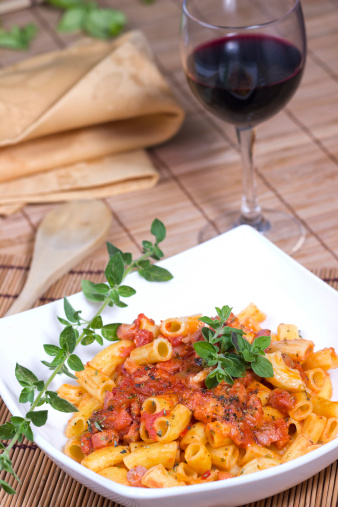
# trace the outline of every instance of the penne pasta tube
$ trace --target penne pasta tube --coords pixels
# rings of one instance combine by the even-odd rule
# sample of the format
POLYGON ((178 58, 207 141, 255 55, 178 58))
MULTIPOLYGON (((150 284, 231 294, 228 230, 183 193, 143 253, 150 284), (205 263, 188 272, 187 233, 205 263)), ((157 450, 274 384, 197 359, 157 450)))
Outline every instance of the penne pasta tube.
POLYGON ((271 342, 267 352, 279 352, 288 354, 291 359, 296 362, 300 363, 304 362, 307 357, 312 353, 314 348, 314 344, 312 341, 301 339, 293 339, 295 340, 285 339, 287 340, 277 341, 271 342))
POLYGON ((237 318, 238 318, 240 322, 244 321, 250 318, 256 322, 259 323, 263 322, 266 318, 266 314, 259 310, 257 306, 253 303, 250 303, 246 308, 237 314, 237 318))
POLYGON ((127 478, 127 470, 124 468, 116 466, 111 466, 109 467, 99 471, 98 474, 108 479, 123 485, 131 486, 131 485, 127 478))
POLYGON ((313 368, 315 369, 308 370, 305 372, 308 378, 307 387, 313 392, 318 394, 324 387, 326 378, 326 374, 324 370, 321 368, 313 368))
POLYGON ((149 435, 148 430, 147 432, 146 426, 144 421, 143 420, 140 424, 139 433, 140 431, 140 437, 143 442, 148 443, 153 443, 154 441, 149 435))
POLYGON ((85 389, 79 386, 67 384, 63 384, 57 391, 58 395, 62 398, 65 399, 77 407, 79 404, 83 395, 87 392, 85 389))
POLYGON ((88 394, 84 394, 78 406, 78 412, 74 413, 68 422, 65 433, 68 438, 80 435, 81 434, 88 429, 87 421, 90 417, 94 411, 100 409, 103 405, 96 399, 88 394))
POLYGON ((150 414, 156 413, 162 410, 171 411, 173 407, 177 404, 177 396, 173 394, 169 394, 167 395, 154 396, 147 398, 143 403, 141 409, 141 413, 146 412, 150 414))
POLYGON ((177 480, 184 482, 189 484, 192 479, 196 479, 198 478, 198 474, 194 470, 193 471, 187 463, 183 462, 180 462, 176 468, 175 466, 175 471, 177 480))
POLYGON ((305 391, 297 392, 293 394, 294 399, 295 397, 296 402, 293 408, 288 411, 290 417, 297 421, 304 420, 307 416, 311 414, 313 407, 312 401, 305 391))
POLYGON ((189 444, 185 451, 185 459, 191 469, 198 473, 196 474, 202 475, 211 469, 212 462, 210 454, 207 448, 202 444, 196 443, 194 444, 189 444))
POLYGON ((337 368, 338 364, 338 357, 333 348, 325 348, 316 352, 313 352, 306 360, 303 365, 303 370, 307 370, 315 368, 321 368, 326 371, 327 370, 337 368))
POLYGON ((79 463, 83 460, 85 456, 82 451, 81 448, 81 439, 78 437, 71 437, 67 442, 64 449, 65 454, 71 458, 79 463))
POLYGON ((335 401, 328 400, 317 395, 313 395, 311 399, 313 404, 313 412, 319 415, 321 415, 329 419, 329 418, 333 418, 338 417, 338 402, 333 402, 335 401))
POLYGON ((189 430, 184 434, 180 443, 180 446, 184 451, 188 445, 192 443, 200 443, 206 446, 207 440, 205 429, 205 424, 201 422, 196 422, 198 423, 193 424, 189 430))
POLYGON ((185 484, 184 482, 180 482, 177 480, 167 472, 163 465, 160 464, 153 467, 145 473, 141 480, 142 484, 147 487, 152 488, 162 488, 169 487, 184 486, 185 484))
POLYGON ((279 324, 279 325, 277 329, 277 333, 278 339, 279 341, 300 339, 300 337, 297 326, 296 326, 292 324, 279 324))
POLYGON ((284 455, 282 457, 282 463, 290 461, 305 454, 307 448, 314 444, 309 436, 302 433, 300 434, 288 448, 284 455))
POLYGON ((288 433, 289 435, 293 440, 299 436, 299 435, 302 431, 302 426, 300 421, 297 421, 291 418, 288 418, 286 422, 287 422, 288 426, 288 433))
POLYGON ((335 438, 337 438, 336 437, 338 433, 338 419, 334 417, 335 418, 330 418, 326 420, 326 423, 322 433, 319 440, 325 443, 329 442, 335 438))
POLYGON ((160 326, 156 325, 154 321, 151 319, 146 318, 148 317, 142 317, 140 320, 139 329, 144 329, 151 332, 152 333, 154 338, 156 338, 159 336, 160 332, 160 326))
POLYGON ((242 467, 238 475, 244 475, 257 472, 263 470, 279 465, 281 462, 279 459, 275 458, 266 458, 262 457, 264 458, 257 458, 252 460, 242 467))
POLYGON ((268 458, 279 458, 279 456, 271 450, 265 447, 259 445, 255 443, 249 445, 243 450, 243 454, 239 458, 238 463, 240 467, 242 467, 254 459, 259 458, 267 457, 268 458))
POLYGON ((161 337, 143 346, 136 348, 131 352, 130 357, 136 364, 140 365, 151 364, 164 361, 171 359, 172 355, 172 346, 170 342, 166 339, 161 337))
POLYGON ((130 452, 134 452, 135 450, 145 446, 148 443, 139 441, 140 442, 130 442, 129 446, 130 452))
POLYGON ((231 438, 230 439, 231 431, 232 427, 230 423, 218 421, 206 424, 205 432, 207 440, 210 445, 215 448, 227 445, 231 445, 233 442, 231 438))
POLYGON ((239 458, 239 448, 233 444, 229 446, 223 446, 216 449, 208 445, 206 447, 211 457, 212 464, 218 468, 218 469, 228 471, 234 467, 237 463, 239 458))
POLYGON ((270 406, 264 406, 263 408, 264 418, 264 422, 271 422, 279 419, 283 419, 284 417, 282 413, 278 410, 270 406))
POLYGON ((293 392, 305 390, 305 384, 298 370, 289 368, 283 360, 282 353, 280 351, 266 354, 266 358, 269 360, 273 367, 274 375, 273 377, 266 378, 266 380, 274 386, 283 389, 293 392))
POLYGON ((177 442, 165 443, 167 444, 159 443, 154 443, 138 448, 133 453, 126 455, 123 461, 129 470, 137 466, 143 466, 148 469, 156 465, 162 464, 166 468, 170 469, 175 465, 176 453, 178 446, 177 442))
POLYGON ((81 464, 87 468, 95 472, 98 472, 104 469, 120 463, 123 461, 124 456, 126 456, 129 452, 128 446, 109 446, 104 448, 97 450, 90 454, 81 461, 81 464))
POLYGON ((159 442, 164 443, 173 442, 171 441, 176 440, 187 427, 191 419, 192 413, 186 406, 182 404, 178 404, 170 413, 168 416, 163 416, 156 419, 154 423, 154 427, 156 431, 159 442))
POLYGON ((115 385, 113 381, 106 375, 102 373, 94 368, 88 365, 86 365, 83 371, 76 372, 76 376, 79 384, 84 388, 95 398, 102 403, 104 402, 105 394, 107 391, 111 391, 115 385))
POLYGON ((271 389, 265 386, 261 383, 257 381, 252 381, 249 385, 246 392, 254 394, 259 398, 261 402, 263 407, 268 404, 269 397, 272 391, 271 389))
POLYGON ((198 319, 203 315, 201 314, 190 316, 191 317, 171 318, 167 319, 162 322, 160 328, 160 332, 162 336, 172 338, 180 336, 186 336, 194 333, 203 326, 203 323, 198 319))
POLYGON ((332 397, 333 391, 332 384, 330 376, 326 371, 325 374, 324 384, 321 390, 318 392, 316 394, 321 397, 330 400, 332 397))
POLYGON ((313 443, 313 444, 317 444, 321 436, 326 425, 327 419, 323 416, 318 415, 311 412, 306 418, 303 423, 302 432, 310 437, 313 443))
POLYGON ((116 342, 105 348, 98 353, 94 357, 88 364, 94 369, 99 371, 109 377, 113 374, 118 364, 122 364, 125 360, 128 354, 128 350, 134 347, 134 343, 129 340, 121 340, 116 342))

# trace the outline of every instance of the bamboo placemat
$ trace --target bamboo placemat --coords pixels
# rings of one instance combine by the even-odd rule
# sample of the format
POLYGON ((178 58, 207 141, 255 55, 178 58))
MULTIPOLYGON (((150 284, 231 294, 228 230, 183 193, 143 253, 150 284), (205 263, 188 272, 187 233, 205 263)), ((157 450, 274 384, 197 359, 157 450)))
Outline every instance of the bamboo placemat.
MULTIPOLYGON (((119 507, 117 504, 93 492, 70 477, 56 465, 34 444, 24 440, 22 444, 15 446, 13 456, 16 472, 22 481, 21 485, 16 485, 8 476, 4 475, 4 479, 9 481, 17 490, 16 496, 10 496, 0 490, 0 507, 119 507)), ((332 507, 338 505, 338 476, 337 461, 315 476, 293 488, 277 495, 258 502, 252 503, 244 507, 332 507)), ((20 291, 28 272, 30 259, 23 257, 0 256, 0 315, 4 315, 11 304, 20 291)), ((52 301, 71 294, 80 290, 80 283, 82 278, 89 278, 95 282, 103 279, 103 262, 86 261, 68 273, 37 301, 36 306, 52 301)), ((334 288, 338 289, 338 269, 321 269, 313 272, 334 288)), ((10 415, 4 403, 0 400, 0 425, 7 421, 10 415)))

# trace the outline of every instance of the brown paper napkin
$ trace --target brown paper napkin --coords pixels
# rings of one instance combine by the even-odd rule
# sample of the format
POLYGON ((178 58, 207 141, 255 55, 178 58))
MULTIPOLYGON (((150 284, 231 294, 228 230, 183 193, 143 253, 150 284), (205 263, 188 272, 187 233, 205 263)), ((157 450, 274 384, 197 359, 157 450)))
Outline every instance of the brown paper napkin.
POLYGON ((0 114, 3 119, 0 125, 0 190, 1 202, 0 213, 7 214, 30 202, 49 202, 72 199, 103 197, 154 185, 158 179, 158 175, 147 156, 142 149, 165 141, 175 134, 183 121, 184 114, 154 63, 147 41, 140 32, 131 32, 110 43, 88 41, 65 50, 47 54, 16 64, 0 72, 0 114))

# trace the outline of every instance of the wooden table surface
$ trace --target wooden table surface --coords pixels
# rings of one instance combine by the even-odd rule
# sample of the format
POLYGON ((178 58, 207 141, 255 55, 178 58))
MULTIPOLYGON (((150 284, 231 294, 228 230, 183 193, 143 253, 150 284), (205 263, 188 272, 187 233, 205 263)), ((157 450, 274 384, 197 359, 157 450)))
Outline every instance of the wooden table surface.
MULTIPOLYGON (((117 196, 106 200, 115 216, 108 239, 126 250, 139 251, 141 241, 147 236, 152 218, 157 217, 167 225, 168 237, 164 245, 165 255, 169 256, 196 245, 198 231, 208 222, 228 208, 239 208, 241 195, 241 169, 234 129, 206 113, 189 91, 181 66, 179 51, 179 27, 181 0, 157 0, 149 6, 140 0, 102 0, 100 4, 123 9, 128 17, 128 28, 143 30, 151 44, 159 67, 171 85, 177 98, 187 113, 185 122, 179 133, 167 143, 149 151, 152 159, 161 176, 159 184, 153 189, 117 196)), ((258 127, 255 160, 261 204, 266 207, 290 211, 302 221, 306 229, 306 241, 300 251, 293 256, 307 268, 332 267, 337 265, 338 253, 338 0, 303 0, 303 6, 307 28, 309 48, 305 74, 296 95, 283 111, 258 127)), ((28 57, 67 46, 75 41, 80 35, 57 33, 56 26, 60 13, 44 5, 4 15, 1 20, 4 27, 31 22, 38 24, 40 32, 28 52, 0 50, 0 63, 4 66, 28 57)), ((9 218, 0 219, 0 254, 31 254, 37 225, 52 205, 30 205, 9 218)), ((106 254, 103 246, 91 256, 96 259, 106 254)))

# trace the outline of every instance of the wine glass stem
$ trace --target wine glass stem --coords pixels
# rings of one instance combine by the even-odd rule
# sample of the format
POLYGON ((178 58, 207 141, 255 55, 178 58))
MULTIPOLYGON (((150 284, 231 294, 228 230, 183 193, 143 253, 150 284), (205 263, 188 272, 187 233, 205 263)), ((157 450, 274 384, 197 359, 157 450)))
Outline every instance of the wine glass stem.
POLYGON ((238 140, 241 152, 243 176, 242 175, 243 187, 240 220, 239 219, 240 224, 246 224, 250 225, 261 232, 269 227, 269 225, 262 215, 262 210, 258 202, 256 188, 256 181, 253 162, 253 150, 255 139, 255 131, 251 128, 241 128, 237 127, 236 130, 238 140))

